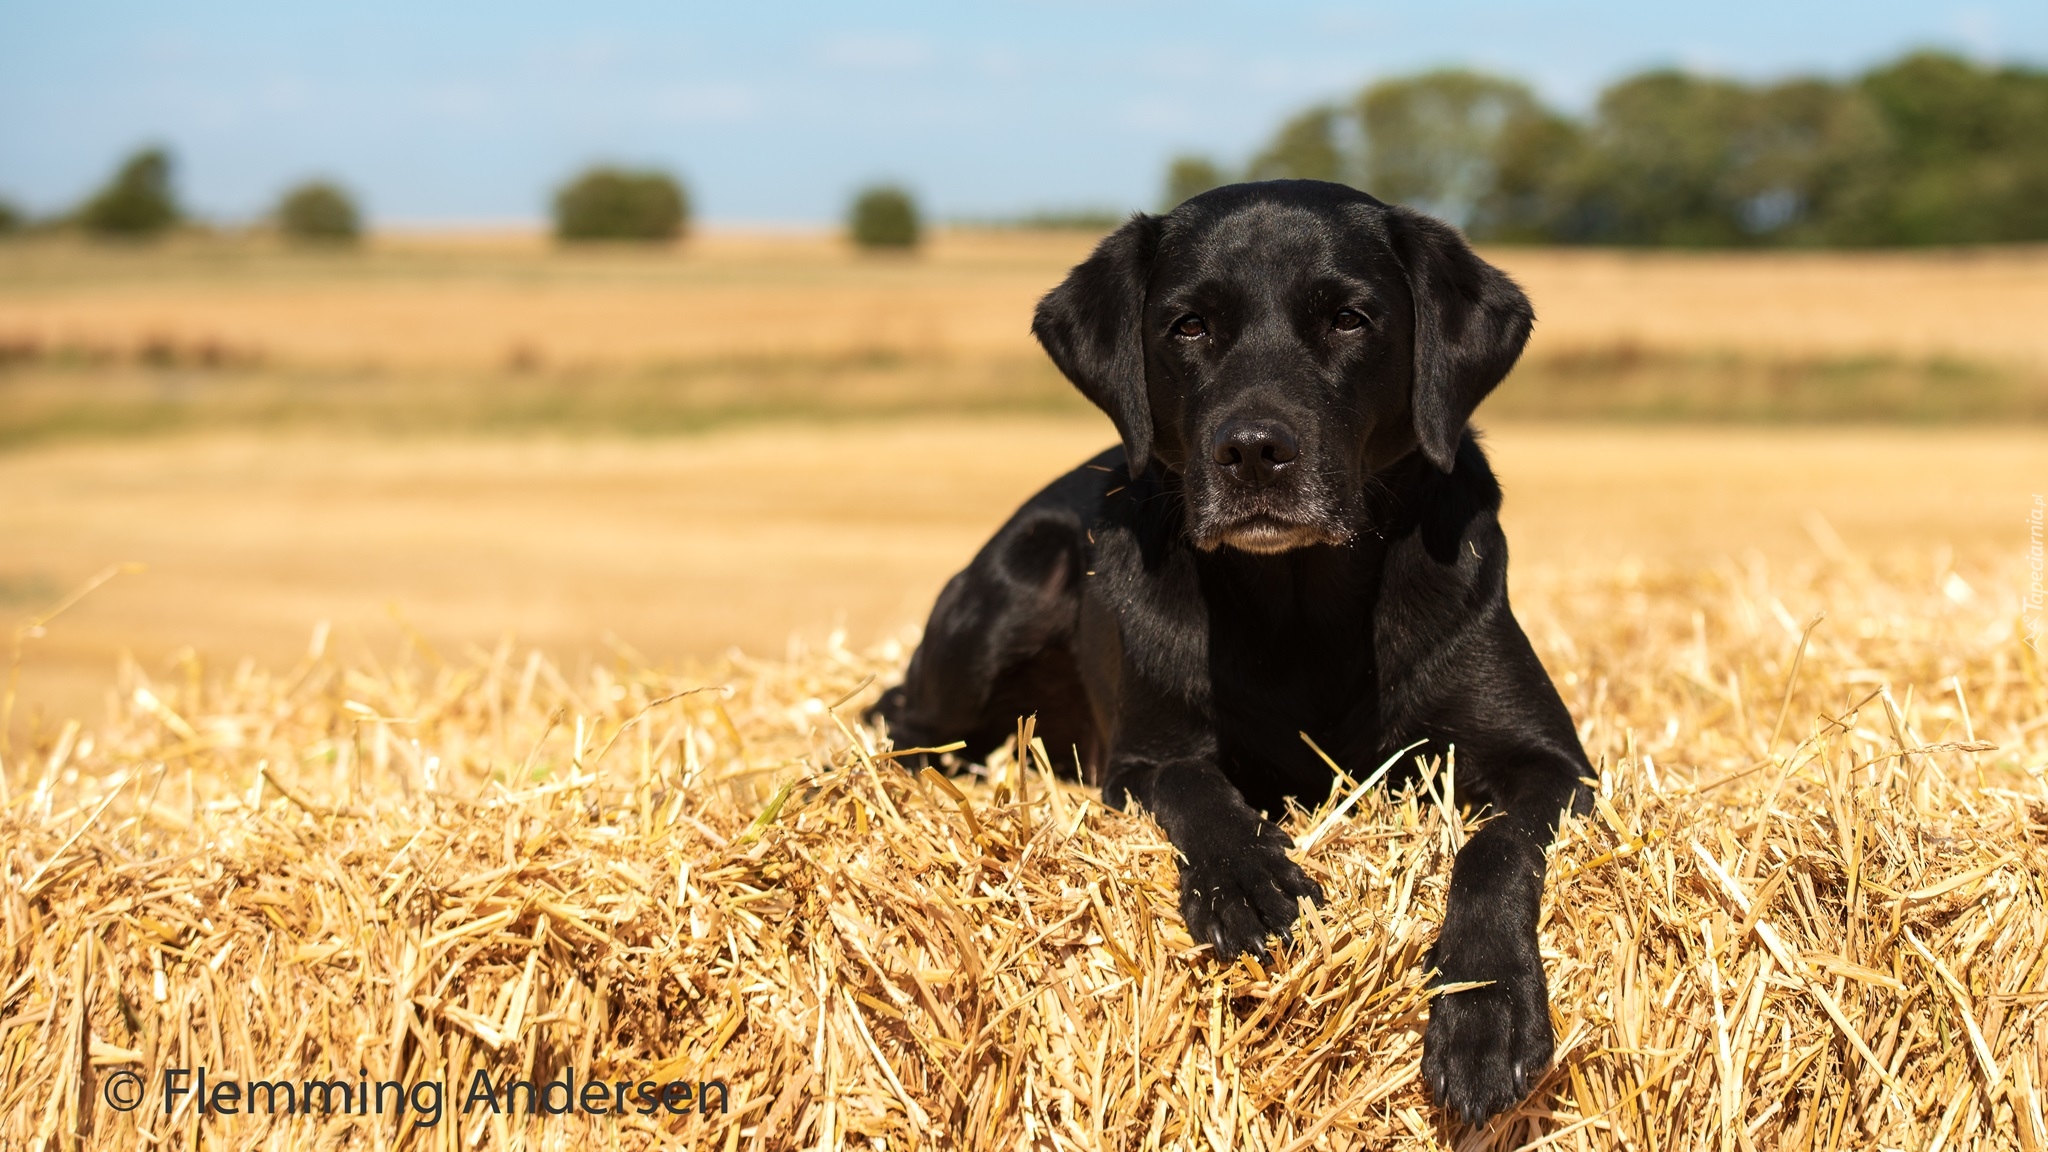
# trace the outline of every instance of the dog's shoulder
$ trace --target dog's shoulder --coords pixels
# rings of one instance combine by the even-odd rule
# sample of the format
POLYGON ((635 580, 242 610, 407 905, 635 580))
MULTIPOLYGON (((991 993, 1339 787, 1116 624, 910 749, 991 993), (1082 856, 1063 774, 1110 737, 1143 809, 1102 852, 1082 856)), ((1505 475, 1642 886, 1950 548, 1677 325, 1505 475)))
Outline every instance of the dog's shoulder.
POLYGON ((1468 430, 1461 442, 1451 471, 1445 473, 1419 457, 1391 486, 1399 511, 1387 528, 1388 547, 1378 610, 1387 629, 1383 638, 1399 649, 1413 643, 1426 645, 1497 613, 1506 603, 1507 542, 1498 520, 1502 491, 1482 448, 1468 430))
POLYGON ((1065 515, 1083 526, 1093 524, 1104 515, 1106 501, 1114 493, 1131 484, 1122 448, 1112 446, 1049 482, 1020 507, 1018 515, 1043 514, 1065 515))
POLYGON ((1503 491, 1475 434, 1468 429, 1461 439, 1452 470, 1446 473, 1415 456, 1396 485, 1398 534, 1409 535, 1435 565, 1462 567, 1469 556, 1503 540, 1498 518, 1503 491))
POLYGON ((1141 675, 1156 685, 1173 685, 1177 694, 1206 698, 1207 624, 1200 577, 1191 545, 1187 541, 1181 498, 1155 462, 1133 476, 1119 447, 1099 455, 1046 489, 1079 515, 1085 531, 1082 620, 1096 622, 1096 628, 1083 627, 1084 639, 1095 642, 1114 640, 1114 649, 1141 675))
POLYGON ((1055 518, 1086 534, 1091 545, 1098 545, 1112 538, 1144 568, 1157 569, 1165 549, 1183 535, 1179 500, 1173 497, 1156 463, 1133 475, 1121 447, 1111 447, 1050 482, 1019 509, 1018 518, 1029 519, 1055 518))

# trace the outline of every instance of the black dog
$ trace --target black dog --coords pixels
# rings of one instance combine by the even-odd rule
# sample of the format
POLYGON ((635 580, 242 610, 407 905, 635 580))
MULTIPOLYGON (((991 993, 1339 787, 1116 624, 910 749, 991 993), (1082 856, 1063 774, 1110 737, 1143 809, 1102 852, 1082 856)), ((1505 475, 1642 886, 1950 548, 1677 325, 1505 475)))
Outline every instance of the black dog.
POLYGON ((1065 375, 1112 418, 1124 442, 1031 498, 940 595, 904 683, 875 706, 900 746, 964 739, 973 758, 995 748, 1029 712, 1057 758, 1072 757, 1113 805, 1134 799, 1156 818, 1182 856, 1180 905, 1190 932, 1226 959, 1264 949, 1321 890, 1285 855, 1291 840, 1268 819, 1290 797, 1323 800, 1333 776, 1297 734, 1304 731, 1355 777, 1417 738, 1456 748, 1457 798, 1493 813, 1455 858, 1444 926, 1429 958, 1438 982, 1491 981, 1435 1000, 1425 1039, 1424 1076, 1437 1103, 1477 1123, 1519 1101, 1551 1061, 1553 1041, 1536 931, 1547 845, 1563 812, 1588 807, 1590 768, 1566 709, 1508 608, 1499 488, 1465 421, 1518 358, 1534 319, 1526 296, 1447 225, 1335 183, 1277 181, 1217 188, 1160 217, 1139 215, 1111 235, 1039 304, 1032 330, 1065 375))

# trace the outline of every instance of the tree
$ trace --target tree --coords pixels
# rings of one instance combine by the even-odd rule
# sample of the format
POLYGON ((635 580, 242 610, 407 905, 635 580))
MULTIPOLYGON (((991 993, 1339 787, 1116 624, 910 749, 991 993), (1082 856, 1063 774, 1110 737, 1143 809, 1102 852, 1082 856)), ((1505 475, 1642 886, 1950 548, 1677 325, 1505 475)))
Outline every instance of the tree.
POLYGON ((1763 87, 1663 70, 1628 78, 1605 91, 1552 223, 1551 236, 1576 242, 1700 246, 1886 243, 1883 203, 1889 143, 1877 105, 1855 86, 1805 77, 1763 87))
POLYGON ((1227 176, 1214 161, 1200 155, 1184 154, 1173 158, 1169 164, 1162 210, 1169 211, 1188 199, 1229 182, 1227 176))
POLYGON ((911 249, 919 242, 921 228, 919 214, 914 200, 908 190, 892 185, 880 185, 864 189, 854 198, 849 215, 850 234, 856 244, 865 249, 911 249))
POLYGON ((78 222, 89 232, 107 236, 144 237, 160 234, 176 224, 181 216, 172 187, 172 161, 166 150, 152 147, 139 151, 125 160, 110 181, 89 199, 77 212, 78 222))
POLYGON ((1859 86, 1875 106, 1885 128, 1889 152, 1880 232, 1888 242, 1915 244, 2048 239, 2048 72, 2017 67, 1991 69, 1945 53, 1919 52, 1864 75, 1859 86))
POLYGON ((1246 178, 1254 180, 1283 179, 1346 180, 1349 165, 1339 140, 1339 112, 1324 105, 1301 113, 1284 123, 1273 139, 1249 164, 1246 178))
POLYGON ((19 230, 24 224, 25 214, 12 203, 4 199, 0 199, 0 236, 19 230))
MULTIPOLYGON (((1929 244, 2048 240, 2048 69, 1978 64, 1950 54, 1922 50, 1847 81, 1802 76, 1760 85, 1667 69, 1626 77, 1603 91, 1593 114, 1581 122, 1549 110, 1518 81, 1451 68, 1381 81, 1362 91, 1347 109, 1312 108, 1287 119, 1248 165, 1252 178, 1305 176, 1353 181, 1381 198, 1431 211, 1481 239, 1635 245, 1702 246, 1929 244)), ((1188 155, 1170 173, 1168 207, 1224 179, 1211 161, 1188 155)))
POLYGON ((1602 93, 1584 157, 1575 177, 1575 199, 1560 230, 1562 238, 1622 244, 1708 246, 1744 243, 1750 236, 1743 223, 1741 190, 1733 175, 1742 137, 1756 117, 1753 93, 1736 82, 1665 69, 1625 79, 1602 93))
POLYGON ((1492 183, 1478 199, 1465 226, 1476 238, 1515 242, 1540 242, 1554 239, 1573 202, 1573 179, 1584 150, 1585 134, 1578 124, 1545 108, 1536 105, 1507 119, 1492 144, 1492 183))
POLYGON ((687 192, 677 179, 664 172, 599 166, 587 170, 558 191, 553 200, 556 236, 563 241, 671 241, 682 235, 687 225, 690 209, 687 192))
POLYGON ((1383 199, 1415 206, 1460 226, 1466 225, 1494 186, 1498 168, 1498 144, 1518 120, 1533 119, 1539 107, 1526 88, 1516 82, 1462 69, 1444 69, 1375 84, 1359 95, 1356 113, 1364 135, 1363 167, 1370 190, 1383 199))
POLYGON ((1524 122, 1539 119, 1544 112, 1526 87, 1517 82, 1463 69, 1444 69, 1378 83, 1361 92, 1355 107, 1364 138, 1363 168, 1368 190, 1382 199, 1414 206, 1462 227, 1469 223, 1496 185, 1500 143, 1524 122))
POLYGON ((1881 205, 1889 147, 1881 116, 1873 101, 1856 86, 1805 77, 1754 90, 1749 115, 1737 132, 1725 182, 1740 223, 1753 242, 1780 244, 1872 243, 1882 239, 1881 205))
POLYGON ((322 181, 312 181, 295 186, 282 197, 275 211, 275 217, 281 232, 288 238, 295 241, 330 244, 354 242, 360 238, 361 222, 359 209, 345 191, 334 184, 322 181))

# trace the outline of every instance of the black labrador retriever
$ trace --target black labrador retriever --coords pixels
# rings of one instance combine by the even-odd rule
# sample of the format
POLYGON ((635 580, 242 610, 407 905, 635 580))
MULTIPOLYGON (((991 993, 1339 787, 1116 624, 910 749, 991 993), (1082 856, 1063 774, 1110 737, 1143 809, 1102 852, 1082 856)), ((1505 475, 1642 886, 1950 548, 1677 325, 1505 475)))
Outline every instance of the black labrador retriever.
POLYGON ((1333 774, 1297 734, 1305 732, 1356 778, 1418 738, 1455 749, 1457 798, 1492 814, 1455 857, 1444 925, 1428 959, 1436 982, 1491 982, 1436 999, 1425 1036, 1424 1077, 1437 1103, 1476 1124, 1517 1102, 1549 1065, 1554 1047, 1536 928, 1548 845, 1563 812, 1588 808, 1590 767, 1565 707, 1508 607, 1499 487, 1465 422, 1520 356, 1534 317, 1525 295, 1446 224, 1331 182, 1274 181, 1217 188, 1161 216, 1136 215, 1040 302, 1032 330, 1064 374, 1113 420, 1124 441, 1030 499, 941 593, 904 681, 874 707, 900 747, 965 739, 969 758, 990 752, 1030 712, 1057 759, 1071 758, 1113 805, 1135 800, 1159 822, 1180 854, 1180 906, 1190 932, 1226 959, 1259 954, 1322 892, 1286 854, 1292 842, 1271 820, 1290 796, 1315 804, 1329 794, 1333 774))

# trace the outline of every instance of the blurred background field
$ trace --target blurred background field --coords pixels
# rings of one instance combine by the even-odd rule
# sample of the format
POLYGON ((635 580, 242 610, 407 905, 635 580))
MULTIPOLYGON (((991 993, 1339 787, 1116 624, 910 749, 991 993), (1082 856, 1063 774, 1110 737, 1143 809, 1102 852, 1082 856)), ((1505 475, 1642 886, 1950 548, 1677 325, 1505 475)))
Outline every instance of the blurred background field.
MULTIPOLYGON (((302 251, 250 239, 189 237, 142 249, 38 238, 0 246, 0 611, 25 617, 110 562, 148 565, 98 592, 30 646, 22 699, 52 714, 94 711, 122 652, 158 670, 183 659, 288 661, 317 620, 375 650, 409 631, 452 651, 513 635, 575 661, 631 652, 658 664, 821 641, 839 628, 857 645, 903 634, 993 527, 1034 488, 1112 440, 1111 430, 1049 366, 1026 332, 1031 305, 1094 241, 1087 231, 941 230, 914 256, 862 254, 829 232, 705 233, 682 247, 569 249, 523 234, 397 234, 352 252, 302 251)), ((2042 486, 2042 419, 2048 400, 2048 251, 2027 248, 1859 253, 1696 253, 1496 247, 1487 252, 1527 284, 1542 317, 1526 363, 1479 414, 1507 485, 1518 580, 1546 567, 1624 562, 1692 568, 1755 553, 1784 564, 1820 555, 1834 533, 1856 551, 1930 569, 1940 549, 1970 580, 2011 579, 2024 547, 2025 497, 2042 486)))
MULTIPOLYGON (((1089 231, 955 230, 938 233, 915 257, 860 253, 834 233, 703 234, 686 247, 559 249, 538 235, 396 236, 350 252, 293 249, 258 240, 194 238, 142 249, 50 240, 0 246, 0 442, 198 426, 342 425, 371 430, 686 431, 748 417, 966 411, 1081 411, 1083 406, 1028 337, 1030 307, 1094 242, 1089 231)), ((1865 252, 1698 252, 1500 247, 1487 252, 1527 286, 1539 306, 1539 332, 1516 378, 1488 408, 1495 417, 1986 420, 2048 415, 2048 247, 1865 252)))
POLYGON ((1827 553, 1884 559, 1963 596, 2017 580, 2048 415, 2048 79, 2038 12, 1995 4, 1968 27, 1916 14, 1750 13, 1755 18, 1520 19, 1459 5, 1398 30, 1323 11, 1244 8, 1228 52, 1119 11, 1067 29, 931 8, 899 31, 816 5, 801 36, 781 18, 644 11, 583 20, 520 11, 477 26, 372 7, 342 17, 130 12, 96 27, 55 13, 0 15, 0 618, 25 620, 110 563, 143 564, 29 637, 16 727, 92 711, 125 654, 145 668, 290 660, 318 621, 374 650, 404 635, 456 651, 514 635, 571 662, 620 658, 670 667, 725 651, 909 636, 940 584, 1023 497, 1112 437, 1028 338, 1032 303, 1132 207, 1163 208, 1224 180, 1291 177, 1346 181, 1453 221, 1528 287, 1541 319, 1526 358, 1479 415, 1508 486, 1518 582, 1582 565, 1798 564, 1827 553), (399 27, 448 53, 394 61, 383 49, 399 27), (1719 45, 1720 60, 1672 54, 1679 43, 1719 45), (1073 70, 1099 48, 1123 63, 1073 70))

